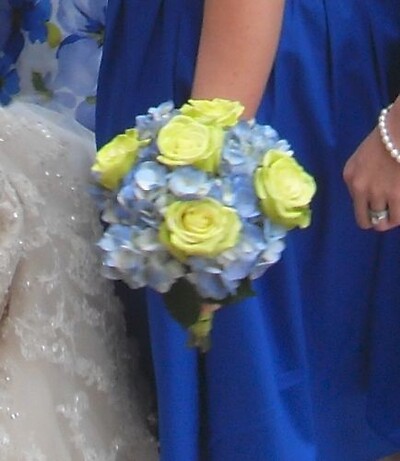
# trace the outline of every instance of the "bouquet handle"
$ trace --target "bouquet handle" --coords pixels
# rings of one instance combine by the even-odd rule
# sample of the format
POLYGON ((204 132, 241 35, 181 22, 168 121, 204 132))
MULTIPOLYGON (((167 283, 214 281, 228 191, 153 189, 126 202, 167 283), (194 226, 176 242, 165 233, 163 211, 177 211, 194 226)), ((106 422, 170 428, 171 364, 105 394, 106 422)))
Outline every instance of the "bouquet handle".
POLYGON ((211 345, 210 335, 212 328, 214 315, 215 311, 222 307, 220 304, 202 304, 200 309, 200 313, 197 321, 193 325, 189 327, 189 346, 198 348, 201 352, 205 353, 210 349, 211 345))

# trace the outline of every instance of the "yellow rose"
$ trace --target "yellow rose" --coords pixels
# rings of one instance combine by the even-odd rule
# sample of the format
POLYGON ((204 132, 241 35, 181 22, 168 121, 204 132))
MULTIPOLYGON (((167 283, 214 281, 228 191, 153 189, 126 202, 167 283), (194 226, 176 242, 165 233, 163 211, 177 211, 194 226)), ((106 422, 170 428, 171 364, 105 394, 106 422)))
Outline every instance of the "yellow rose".
POLYGON ((159 162, 171 167, 187 165, 192 165, 204 171, 215 173, 219 166, 223 142, 223 138, 224 134, 222 129, 204 125, 187 116, 179 115, 172 119, 160 130, 157 141, 160 153, 157 159, 159 162))
POLYGON ((261 206, 264 213, 274 222, 290 229, 296 227, 304 228, 309 226, 311 218, 311 212, 309 206, 312 198, 316 191, 316 185, 314 179, 298 164, 294 158, 284 152, 276 150, 270 150, 265 154, 262 166, 257 169, 255 175, 255 187, 256 193, 261 201, 261 206))
POLYGON ((225 206, 210 197, 200 200, 173 202, 166 210, 164 222, 161 226, 159 235, 161 241, 177 259, 183 261, 190 256, 214 257, 237 244, 242 224, 235 210, 225 206))
POLYGON ((111 190, 117 188, 120 182, 129 171, 135 162, 137 158, 138 149, 148 142, 138 140, 138 134, 136 129, 129 129, 123 134, 117 136, 98 151, 94 165, 92 167, 92 172, 98 174, 100 184, 104 187, 111 190))
POLYGON ((234 126, 238 121, 244 110, 244 107, 239 102, 222 99, 204 100, 194 100, 192 99, 180 109, 183 114, 191 117, 202 123, 215 126, 218 126, 222 128, 234 126))

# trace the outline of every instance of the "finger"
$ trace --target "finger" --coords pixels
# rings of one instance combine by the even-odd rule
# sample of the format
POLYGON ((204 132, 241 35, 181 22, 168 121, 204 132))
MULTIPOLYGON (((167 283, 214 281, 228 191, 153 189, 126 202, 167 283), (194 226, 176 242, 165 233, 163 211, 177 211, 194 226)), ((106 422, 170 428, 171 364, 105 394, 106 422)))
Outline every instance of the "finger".
POLYGON ((389 209, 387 200, 378 197, 370 199, 369 204, 369 216, 370 222, 374 230, 379 231, 385 231, 391 228, 391 225, 389 221, 389 209), (375 212, 376 216, 373 216, 375 212), (378 216, 381 215, 381 217, 378 216))
POLYGON ((354 194, 353 197, 353 202, 355 217, 358 225, 363 229, 368 229, 372 228, 372 224, 370 218, 368 210, 368 202, 363 196, 354 194))
POLYGON ((393 199, 389 199, 389 222, 390 228, 400 226, 400 199, 396 197, 391 198, 393 199))

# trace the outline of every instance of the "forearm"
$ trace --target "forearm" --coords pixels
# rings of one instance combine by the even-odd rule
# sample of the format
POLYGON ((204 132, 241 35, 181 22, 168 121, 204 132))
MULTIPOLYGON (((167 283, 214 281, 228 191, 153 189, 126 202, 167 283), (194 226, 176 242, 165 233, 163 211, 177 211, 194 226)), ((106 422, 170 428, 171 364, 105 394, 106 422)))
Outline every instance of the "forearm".
POLYGON ((205 7, 202 31, 192 96, 194 98, 202 99, 218 97, 240 101, 245 107, 245 117, 250 118, 254 116, 259 104, 272 68, 279 39, 283 14, 284 0, 205 0, 205 7))

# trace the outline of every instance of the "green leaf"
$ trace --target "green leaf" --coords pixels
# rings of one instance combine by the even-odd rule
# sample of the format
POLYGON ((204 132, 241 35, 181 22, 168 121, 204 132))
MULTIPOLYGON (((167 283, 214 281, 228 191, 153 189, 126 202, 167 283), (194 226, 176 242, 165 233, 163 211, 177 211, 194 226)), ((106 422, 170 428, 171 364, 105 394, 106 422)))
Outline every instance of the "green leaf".
POLYGON ((198 320, 200 312, 200 306, 203 301, 200 297, 192 284, 184 279, 179 279, 172 287, 169 292, 163 295, 164 300, 168 310, 174 319, 180 323, 183 327, 188 328, 198 320))
POLYGON ((51 99, 53 95, 51 91, 46 87, 42 74, 38 72, 33 71, 32 74, 32 83, 35 90, 42 95, 49 99, 51 99))
POLYGON ((196 348, 202 353, 207 353, 211 348, 211 340, 210 335, 202 336, 203 337, 196 336, 193 332, 189 331, 189 337, 187 343, 188 347, 192 348, 196 348))
POLYGON ((241 301, 241 300, 251 296, 255 296, 250 279, 244 279, 238 288, 236 295, 230 296, 222 300, 204 299, 199 296, 195 288, 191 283, 184 279, 179 279, 172 287, 170 291, 163 296, 168 310, 174 319, 180 323, 183 327, 188 328, 196 323, 200 314, 200 308, 202 304, 218 304, 223 306, 241 301))
POLYGON ((201 313, 196 323, 189 327, 189 336, 188 343, 189 347, 194 347, 198 349, 204 353, 208 352, 211 346, 211 331, 213 326, 214 312, 212 311, 206 311, 201 313))

